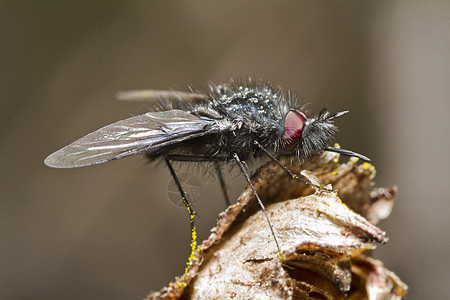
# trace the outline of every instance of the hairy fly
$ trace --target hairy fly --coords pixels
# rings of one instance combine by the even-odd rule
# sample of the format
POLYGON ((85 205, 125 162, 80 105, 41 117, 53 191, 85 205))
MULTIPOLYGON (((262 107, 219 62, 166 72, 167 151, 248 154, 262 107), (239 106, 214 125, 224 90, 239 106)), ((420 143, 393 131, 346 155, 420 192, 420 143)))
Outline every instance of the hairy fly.
POLYGON ((151 160, 162 158, 166 163, 176 183, 190 216, 191 232, 191 253, 186 270, 185 276, 193 262, 193 254, 196 246, 194 218, 195 213, 180 183, 172 165, 172 161, 211 162, 215 164, 225 198, 228 202, 220 167, 222 163, 234 162, 243 173, 266 217, 278 251, 281 251, 264 207, 251 182, 245 166, 245 161, 263 156, 267 156, 278 164, 295 179, 303 181, 317 188, 321 188, 300 178, 291 172, 278 161, 277 157, 283 155, 296 155, 301 161, 325 151, 330 151, 358 157, 368 161, 368 157, 346 150, 330 147, 336 128, 332 121, 348 111, 332 113, 325 109, 315 116, 309 116, 296 98, 285 94, 278 88, 262 81, 254 82, 248 80, 243 82, 231 81, 226 84, 210 84, 209 89, 203 92, 184 92, 147 90, 123 92, 118 97, 124 100, 139 100, 154 104, 155 110, 110 124, 79 139, 47 157, 45 161, 45 165, 56 168, 70 168, 94 165, 140 153, 144 154, 151 160))

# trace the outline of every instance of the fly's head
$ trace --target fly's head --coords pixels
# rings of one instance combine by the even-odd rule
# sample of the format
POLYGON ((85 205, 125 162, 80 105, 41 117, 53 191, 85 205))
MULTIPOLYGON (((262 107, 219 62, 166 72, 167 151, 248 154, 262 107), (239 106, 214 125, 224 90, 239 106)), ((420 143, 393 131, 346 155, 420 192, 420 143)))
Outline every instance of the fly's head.
POLYGON ((279 144, 281 151, 294 153, 301 159, 305 159, 318 154, 326 149, 332 140, 336 129, 336 127, 332 120, 348 112, 346 111, 332 114, 324 108, 316 117, 308 118, 304 112, 295 109, 291 109, 287 113, 284 119, 284 131, 280 139, 279 144))

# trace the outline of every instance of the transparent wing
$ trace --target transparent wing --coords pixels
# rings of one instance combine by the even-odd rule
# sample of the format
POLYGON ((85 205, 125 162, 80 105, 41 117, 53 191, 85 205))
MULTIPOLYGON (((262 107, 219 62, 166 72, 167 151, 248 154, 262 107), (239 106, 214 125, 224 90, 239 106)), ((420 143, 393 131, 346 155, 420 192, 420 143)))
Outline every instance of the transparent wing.
POLYGON ((202 94, 193 93, 178 91, 152 90, 133 90, 129 91, 125 91, 119 92, 115 95, 119 100, 128 101, 144 102, 153 105, 161 104, 164 107, 170 106, 173 109, 181 109, 187 107, 191 107, 208 102, 209 101, 207 96, 202 94))
POLYGON ((45 160, 45 164, 50 167, 59 168, 69 168, 87 166, 97 164, 124 157, 149 150, 157 150, 163 147, 189 139, 218 131, 219 127, 213 121, 201 119, 187 112, 179 110, 172 110, 160 112, 152 112, 122 120, 99 129, 83 137, 50 155, 45 160))

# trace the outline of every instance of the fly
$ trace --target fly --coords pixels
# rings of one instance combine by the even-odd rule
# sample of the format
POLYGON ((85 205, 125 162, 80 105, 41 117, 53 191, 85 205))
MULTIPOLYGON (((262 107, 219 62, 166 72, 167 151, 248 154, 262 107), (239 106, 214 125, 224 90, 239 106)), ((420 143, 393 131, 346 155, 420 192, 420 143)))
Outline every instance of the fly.
POLYGON ((194 252, 197 246, 194 210, 183 189, 172 165, 173 161, 194 162, 210 162, 214 164, 226 201, 230 204, 220 166, 225 163, 233 163, 238 166, 252 190, 266 218, 279 254, 281 250, 264 206, 251 182, 245 164, 248 159, 266 156, 275 162, 294 179, 299 180, 319 189, 327 189, 304 180, 293 173, 276 158, 283 155, 294 155, 303 161, 324 151, 336 152, 344 155, 355 156, 366 161, 371 160, 361 154, 329 146, 337 128, 332 122, 349 111, 331 113, 325 108, 318 115, 310 117, 295 97, 281 93, 281 89, 261 81, 255 82, 248 80, 243 82, 231 81, 225 84, 209 84, 209 88, 205 93, 145 90, 122 92, 117 96, 123 100, 136 100, 150 103, 155 107, 154 111, 122 120, 103 127, 81 138, 48 156, 44 161, 47 166, 55 168, 73 168, 94 165, 136 154, 143 153, 150 160, 163 159, 173 177, 190 217, 191 239, 191 251, 184 277, 188 274, 194 260, 194 252))

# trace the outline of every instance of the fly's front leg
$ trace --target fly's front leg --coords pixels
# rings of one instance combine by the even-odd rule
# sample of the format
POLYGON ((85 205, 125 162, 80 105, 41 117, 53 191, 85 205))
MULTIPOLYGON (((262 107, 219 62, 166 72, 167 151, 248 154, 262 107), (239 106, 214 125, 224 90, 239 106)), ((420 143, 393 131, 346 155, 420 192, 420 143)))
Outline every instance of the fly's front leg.
POLYGON ((328 189, 303 179, 299 177, 299 176, 292 172, 286 167, 276 158, 272 155, 261 145, 259 143, 255 141, 254 143, 271 159, 275 162, 286 172, 290 175, 292 179, 298 180, 317 189, 335 193, 337 193, 337 191, 333 189, 328 189))

